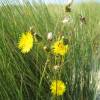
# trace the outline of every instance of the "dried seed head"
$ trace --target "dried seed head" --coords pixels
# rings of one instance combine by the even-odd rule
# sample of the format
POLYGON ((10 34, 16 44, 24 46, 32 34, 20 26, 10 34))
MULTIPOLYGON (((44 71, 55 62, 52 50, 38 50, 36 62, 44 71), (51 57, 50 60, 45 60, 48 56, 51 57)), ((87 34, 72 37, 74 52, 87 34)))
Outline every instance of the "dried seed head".
POLYGON ((70 6, 66 6, 65 8, 65 12, 71 12, 71 7, 70 6))
POLYGON ((73 0, 67 0, 67 3, 65 8, 65 12, 71 12, 71 6, 73 2, 73 0))
POLYGON ((81 24, 86 24, 86 20, 85 16, 80 15, 80 20, 81 24))

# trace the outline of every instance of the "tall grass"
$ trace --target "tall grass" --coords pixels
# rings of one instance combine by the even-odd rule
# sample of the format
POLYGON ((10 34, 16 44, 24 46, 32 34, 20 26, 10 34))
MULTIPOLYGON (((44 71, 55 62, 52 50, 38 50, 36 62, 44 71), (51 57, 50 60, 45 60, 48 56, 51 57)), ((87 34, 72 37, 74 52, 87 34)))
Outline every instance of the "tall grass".
POLYGON ((73 21, 69 26, 69 24, 65 26, 62 31, 62 23, 61 23, 63 19, 66 14, 64 11, 64 5, 48 5, 40 3, 41 4, 36 4, 30 5, 32 4, 28 3, 24 5, 2 5, 0 8, 0 100, 53 100, 53 97, 50 91, 50 85, 52 80, 55 73, 52 69, 53 66, 48 65, 43 76, 43 73, 47 56, 43 48, 44 45, 47 44, 46 38, 48 32, 53 32, 55 36, 59 32, 67 33, 64 35, 70 39, 69 43, 70 47, 70 49, 69 53, 65 58, 65 62, 61 71, 59 79, 63 80, 66 84, 67 88, 66 91, 63 96, 56 98, 59 100, 93 100, 95 99, 96 91, 96 73, 100 63, 100 54, 99 50, 100 30, 99 32, 100 26, 100 5, 91 3, 92 4, 84 4, 76 5, 72 6, 72 11, 70 14, 73 20, 73 21), (18 39, 22 32, 28 31, 30 26, 34 26, 34 30, 39 33, 40 33, 43 39, 44 40, 37 45, 35 43, 34 46, 30 53, 29 53, 25 55, 20 52, 17 47, 18 39), (86 22, 87 23, 82 26, 80 24, 80 14, 81 14, 86 17, 86 22))

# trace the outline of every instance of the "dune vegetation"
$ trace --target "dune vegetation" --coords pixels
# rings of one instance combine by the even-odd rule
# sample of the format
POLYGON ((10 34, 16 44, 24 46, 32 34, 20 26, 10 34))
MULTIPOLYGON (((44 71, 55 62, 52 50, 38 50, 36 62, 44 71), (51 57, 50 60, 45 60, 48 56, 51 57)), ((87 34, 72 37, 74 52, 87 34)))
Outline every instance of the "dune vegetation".
POLYGON ((28 1, 26 4, 20 5, 2 4, 0 7, 0 100, 96 100, 97 88, 98 84, 97 83, 97 74, 99 70, 100 60, 100 4, 94 3, 71 4, 71 12, 70 9, 66 8, 66 3, 65 5, 53 4, 46 4, 42 2, 30 4, 28 1))

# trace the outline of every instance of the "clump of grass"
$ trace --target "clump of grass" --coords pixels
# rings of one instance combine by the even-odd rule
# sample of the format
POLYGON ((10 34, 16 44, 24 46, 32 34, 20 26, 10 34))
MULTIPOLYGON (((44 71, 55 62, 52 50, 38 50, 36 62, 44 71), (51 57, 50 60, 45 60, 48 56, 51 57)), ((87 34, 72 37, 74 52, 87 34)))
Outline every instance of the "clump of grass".
POLYGON ((99 30, 100 24, 99 20, 100 16, 99 12, 100 10, 99 6, 96 4, 82 4, 76 6, 78 7, 72 6, 72 12, 66 14, 64 11, 65 6, 57 5, 47 5, 42 3, 38 4, 33 4, 33 6, 29 3, 25 5, 4 5, 0 7, 0 44, 0 100, 37 100, 50 100, 55 99, 55 97, 51 94, 50 87, 52 80, 62 80, 66 86, 66 90, 63 95, 57 98, 59 100, 67 100, 65 99, 72 100, 94 100, 96 92, 96 84, 95 73, 99 65, 99 59, 100 61, 99 52, 99 30), (50 45, 47 39, 47 33, 52 31, 54 38, 51 44, 60 36, 64 33, 64 37, 66 37, 69 41, 68 45, 70 46, 68 53, 64 57, 60 56, 56 56, 44 51, 43 48, 46 44, 49 48, 50 45), (21 34, 22 33, 28 31, 30 26, 34 26, 34 31, 38 33, 42 37, 42 41, 38 42, 39 43, 34 44, 32 50, 26 54, 22 54, 17 47, 18 40, 21 34), (71 23, 63 25, 62 21, 64 17, 69 14, 73 20, 71 23), (80 25, 80 15, 84 16, 86 20, 86 24, 80 25), (61 68, 55 71, 54 66, 59 64, 61 68), (93 12, 95 13, 91 12, 91 8, 93 12), (58 11, 59 8, 59 13, 58 11))

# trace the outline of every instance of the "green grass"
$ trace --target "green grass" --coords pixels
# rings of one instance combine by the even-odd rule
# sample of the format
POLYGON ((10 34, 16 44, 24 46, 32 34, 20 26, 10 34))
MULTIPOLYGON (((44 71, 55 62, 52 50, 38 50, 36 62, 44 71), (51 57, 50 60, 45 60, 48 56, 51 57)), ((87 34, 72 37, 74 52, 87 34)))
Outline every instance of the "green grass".
POLYGON ((62 81, 68 84, 66 84, 67 88, 66 91, 63 96, 57 98, 57 100, 95 100, 96 92, 96 74, 99 68, 100 62, 100 54, 99 50, 100 42, 100 5, 95 3, 75 5, 72 6, 72 12, 70 13, 65 13, 64 11, 64 7, 66 6, 56 5, 47 5, 39 3, 41 4, 35 4, 33 5, 27 4, 23 6, 19 5, 9 5, 11 4, 1 6, 0 9, 0 100, 55 100, 52 95, 50 91, 50 85, 55 76, 55 71, 51 68, 56 64, 52 61, 52 57, 51 59, 51 63, 46 66, 45 73, 44 71, 46 59, 47 59, 47 55, 43 49, 44 45, 48 44, 46 39, 48 31, 49 32, 53 32, 55 36, 60 32, 66 33, 65 34, 65 35, 70 41, 69 40, 70 49, 68 55, 66 55, 64 60, 63 67, 60 71, 58 77, 58 79, 64 80, 62 81), (22 54, 18 48, 17 47, 18 40, 20 35, 24 32, 29 30, 30 26, 34 26, 34 30, 39 33, 40 33, 43 39, 40 43, 34 45, 33 49, 27 54, 26 55, 22 54), (70 16, 74 19, 72 23, 67 25, 67 23, 64 28, 62 24, 61 22, 66 14, 72 15, 70 16), (86 17, 86 24, 84 24, 81 28, 80 23, 80 14, 81 14, 86 17))

